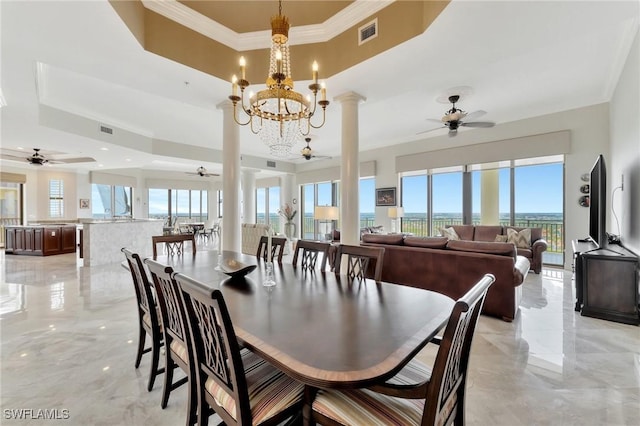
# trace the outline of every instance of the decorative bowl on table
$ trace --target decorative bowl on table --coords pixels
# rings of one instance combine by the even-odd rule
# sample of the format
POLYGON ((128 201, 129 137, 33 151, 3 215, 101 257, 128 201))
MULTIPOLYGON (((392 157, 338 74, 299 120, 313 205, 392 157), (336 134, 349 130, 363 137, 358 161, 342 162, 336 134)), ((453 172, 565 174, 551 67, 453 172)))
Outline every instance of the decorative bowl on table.
POLYGON ((220 266, 221 271, 225 274, 235 278, 244 276, 248 274, 254 270, 258 266, 254 264, 246 264, 239 261, 235 259, 224 259, 220 266))

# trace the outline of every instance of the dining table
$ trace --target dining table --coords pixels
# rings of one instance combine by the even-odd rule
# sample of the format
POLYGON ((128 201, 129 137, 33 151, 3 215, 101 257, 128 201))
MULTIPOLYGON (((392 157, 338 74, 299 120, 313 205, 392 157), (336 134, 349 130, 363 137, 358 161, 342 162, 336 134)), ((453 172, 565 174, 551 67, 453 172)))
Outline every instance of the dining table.
POLYGON ((304 269, 289 263, 274 263, 275 286, 267 287, 263 285, 267 263, 257 257, 224 250, 220 257, 216 251, 202 251, 180 256, 158 255, 155 260, 222 292, 229 311, 237 338, 247 347, 295 379, 316 388, 359 388, 379 383, 393 376, 433 338, 445 325, 455 302, 448 296, 431 291, 397 284, 354 278, 326 271, 304 269), (242 276, 232 276, 236 270, 257 265, 254 269, 242 276), (216 271, 219 261, 222 268, 216 271))

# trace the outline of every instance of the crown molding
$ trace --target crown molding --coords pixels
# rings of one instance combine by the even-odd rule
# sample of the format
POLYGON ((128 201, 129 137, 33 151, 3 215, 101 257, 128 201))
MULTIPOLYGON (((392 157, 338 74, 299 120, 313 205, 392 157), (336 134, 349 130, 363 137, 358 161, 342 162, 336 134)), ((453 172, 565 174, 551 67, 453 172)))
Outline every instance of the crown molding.
MULTIPOLYGON (((219 23, 174 0, 142 0, 144 7, 162 16, 227 46, 237 51, 243 51, 270 48, 271 38, 270 30, 242 33, 238 33, 219 23)), ((357 0, 322 23, 290 28, 290 45, 298 45, 325 42, 347 30, 363 20, 392 4, 395 0, 357 0)))

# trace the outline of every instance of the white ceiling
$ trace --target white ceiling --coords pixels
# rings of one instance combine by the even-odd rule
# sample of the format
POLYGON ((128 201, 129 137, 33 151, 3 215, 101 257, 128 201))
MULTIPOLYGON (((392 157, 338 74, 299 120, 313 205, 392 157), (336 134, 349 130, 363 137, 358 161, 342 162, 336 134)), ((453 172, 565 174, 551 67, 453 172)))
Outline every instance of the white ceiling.
MULTIPOLYGON (((156 140, 222 150, 222 112, 215 107, 228 98, 231 84, 143 50, 107 1, 0 1, 2 25, 1 88, 7 104, 1 111, 1 144, 3 148, 24 147, 27 154, 33 147, 96 158, 98 162, 56 167, 86 170, 130 168, 188 171, 202 165, 217 174, 223 169, 215 157, 192 156, 194 149, 176 146, 177 158, 150 154, 156 140), (96 122, 124 131, 108 137, 97 132, 96 122)), ((360 108, 360 151, 444 135, 445 129, 416 135, 434 126, 424 119, 441 117, 449 106, 437 101, 452 88, 464 86, 472 89, 457 106, 470 112, 481 109, 488 112, 481 119, 501 123, 609 101, 639 24, 639 1, 568 1, 550 2, 494 1, 453 1, 424 34, 326 80, 330 98, 352 90, 367 98, 360 108)), ((312 146, 319 155, 340 156, 340 104, 331 102, 326 125, 315 132, 312 146)), ((241 154, 267 158, 268 150, 247 128, 241 128, 241 154)), ((0 161, 0 166, 18 166, 22 163, 0 161)))

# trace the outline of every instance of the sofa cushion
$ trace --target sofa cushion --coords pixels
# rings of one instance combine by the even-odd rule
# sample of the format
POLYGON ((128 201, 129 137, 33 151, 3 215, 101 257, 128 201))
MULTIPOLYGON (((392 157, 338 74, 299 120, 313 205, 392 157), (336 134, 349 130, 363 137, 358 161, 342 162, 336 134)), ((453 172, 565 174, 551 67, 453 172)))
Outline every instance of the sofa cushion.
POLYGON ((508 237, 505 235, 497 234, 495 237, 494 242, 507 242, 508 237))
POLYGON ((455 229, 451 227, 447 227, 445 228, 440 228, 440 231, 443 237, 446 237, 449 241, 456 240, 460 240, 460 238, 455 229))
POLYGON ((481 241, 494 242, 496 239, 496 235, 502 234, 502 226, 477 225, 474 232, 474 241, 481 241))
POLYGON ((383 234, 371 233, 369 234, 362 234, 362 241, 365 243, 387 244, 390 245, 403 245, 403 234, 383 234))
POLYGON ((515 244, 519 248, 529 249, 531 246, 531 228, 525 228, 518 232, 518 231, 512 228, 507 228, 507 242, 515 244))
MULTIPOLYGON (((537 241, 537 240, 542 239, 542 229, 541 227, 533 228, 513 227, 509 226, 508 228, 511 228, 519 232, 525 229, 530 229, 531 231, 531 242, 532 244, 537 241)), ((504 232, 506 235, 506 228, 504 232)))
POLYGON ((382 225, 379 225, 375 226, 369 227, 369 232, 373 234, 383 234, 384 232, 384 226, 382 225))
POLYGON ((533 255, 533 251, 531 249, 527 248, 517 248, 517 255, 525 257, 529 259, 532 259, 533 255))
POLYGON ((473 225, 451 225, 450 227, 454 229, 458 235, 460 240, 468 240, 470 241, 474 240, 474 232, 475 226, 473 225))
POLYGON ((458 241, 450 241, 446 244, 448 249, 452 250, 483 253, 490 254, 512 256, 515 260, 516 254, 515 246, 511 243, 488 242, 478 241, 465 241, 462 240, 458 241))
POLYGON ((407 236, 404 240, 404 245, 409 246, 418 247, 433 248, 442 249, 446 247, 448 241, 449 241, 447 237, 423 237, 407 236))

